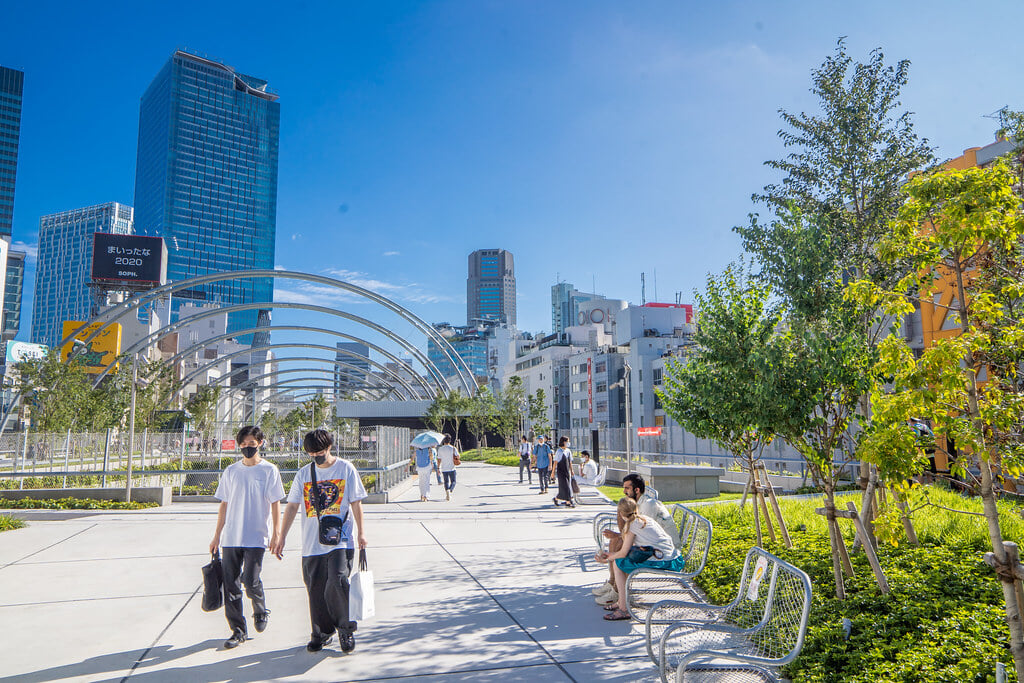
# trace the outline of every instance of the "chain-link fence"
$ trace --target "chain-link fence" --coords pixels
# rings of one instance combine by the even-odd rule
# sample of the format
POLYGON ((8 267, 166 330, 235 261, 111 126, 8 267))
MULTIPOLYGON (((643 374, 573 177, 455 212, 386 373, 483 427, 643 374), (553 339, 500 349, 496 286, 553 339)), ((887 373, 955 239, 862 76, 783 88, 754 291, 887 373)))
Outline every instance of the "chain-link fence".
MULTIPOLYGON (((196 433, 183 430, 135 433, 133 446, 129 448, 127 431, 112 430, 96 433, 8 433, 0 435, 0 489, 126 487, 130 469, 132 487, 172 486, 177 495, 214 495, 222 471, 241 456, 235 447, 233 430, 216 428, 209 433, 196 433)), ((331 432, 336 442, 332 452, 337 456, 351 461, 359 471, 368 493, 384 492, 408 476, 410 429, 397 427, 364 427, 331 432)), ((299 468, 310 460, 302 448, 302 431, 291 434, 277 434, 266 439, 261 456, 278 466, 287 487, 299 468)))

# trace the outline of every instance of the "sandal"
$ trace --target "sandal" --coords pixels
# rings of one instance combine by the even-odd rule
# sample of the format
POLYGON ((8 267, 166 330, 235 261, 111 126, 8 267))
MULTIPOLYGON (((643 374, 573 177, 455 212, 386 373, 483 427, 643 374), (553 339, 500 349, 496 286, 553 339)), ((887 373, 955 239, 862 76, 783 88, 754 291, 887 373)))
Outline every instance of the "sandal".
POLYGON ((631 616, 627 613, 623 612, 617 608, 603 616, 605 620, 610 621, 630 620, 631 616))
POLYGON ((554 497, 553 500, 554 505, 557 507, 560 505, 559 501, 557 497, 554 497))

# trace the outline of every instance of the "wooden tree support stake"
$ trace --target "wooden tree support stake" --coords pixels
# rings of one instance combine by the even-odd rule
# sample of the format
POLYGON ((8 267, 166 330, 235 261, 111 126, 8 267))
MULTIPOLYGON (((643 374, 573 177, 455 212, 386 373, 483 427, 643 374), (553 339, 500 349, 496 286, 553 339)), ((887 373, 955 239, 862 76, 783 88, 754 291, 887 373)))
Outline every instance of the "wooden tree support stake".
POLYGON ((865 552, 882 594, 888 594, 890 590, 885 576, 878 561, 874 546, 873 546, 862 521, 853 502, 848 502, 847 506, 848 510, 852 513, 855 526, 858 533, 861 537, 865 552))
POLYGON ((770 538, 773 543, 777 541, 775 531, 768 510, 763 491, 763 485, 757 479, 757 474, 759 471, 755 468, 755 481, 757 481, 755 488, 755 497, 756 503, 760 508, 763 514, 768 533, 770 538))
POLYGON ((760 467, 764 470, 765 485, 771 505, 780 529, 784 544, 788 548, 792 548, 792 542, 790 537, 777 500, 775 493, 765 466, 761 463, 760 467))

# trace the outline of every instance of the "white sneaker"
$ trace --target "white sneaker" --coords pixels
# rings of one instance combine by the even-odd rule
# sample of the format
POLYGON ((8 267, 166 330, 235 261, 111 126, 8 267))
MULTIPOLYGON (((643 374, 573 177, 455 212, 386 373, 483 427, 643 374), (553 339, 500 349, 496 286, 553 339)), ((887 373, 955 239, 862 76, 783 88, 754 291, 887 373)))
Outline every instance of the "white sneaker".
POLYGON ((596 596, 608 591, 609 590, 613 590, 614 588, 610 581, 607 581, 598 587, 592 590, 592 594, 596 596))
POLYGON ((618 593, 614 590, 610 592, 596 597, 595 600, 596 604, 603 606, 609 604, 614 603, 618 601, 618 593))

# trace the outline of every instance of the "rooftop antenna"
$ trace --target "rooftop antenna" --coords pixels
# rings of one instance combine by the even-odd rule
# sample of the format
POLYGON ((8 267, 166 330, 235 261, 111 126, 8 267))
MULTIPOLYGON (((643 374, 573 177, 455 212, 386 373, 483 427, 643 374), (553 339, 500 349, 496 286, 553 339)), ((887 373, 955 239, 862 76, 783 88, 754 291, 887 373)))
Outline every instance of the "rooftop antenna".
POLYGON ((592 293, 596 294, 596 275, 592 274, 592 293))
POLYGON ((658 302, 657 285, 657 277, 656 270, 655 268, 653 272, 654 280, 654 300, 658 302))
POLYGON ((641 272, 641 306, 645 305, 646 302, 645 297, 645 273, 641 272))

